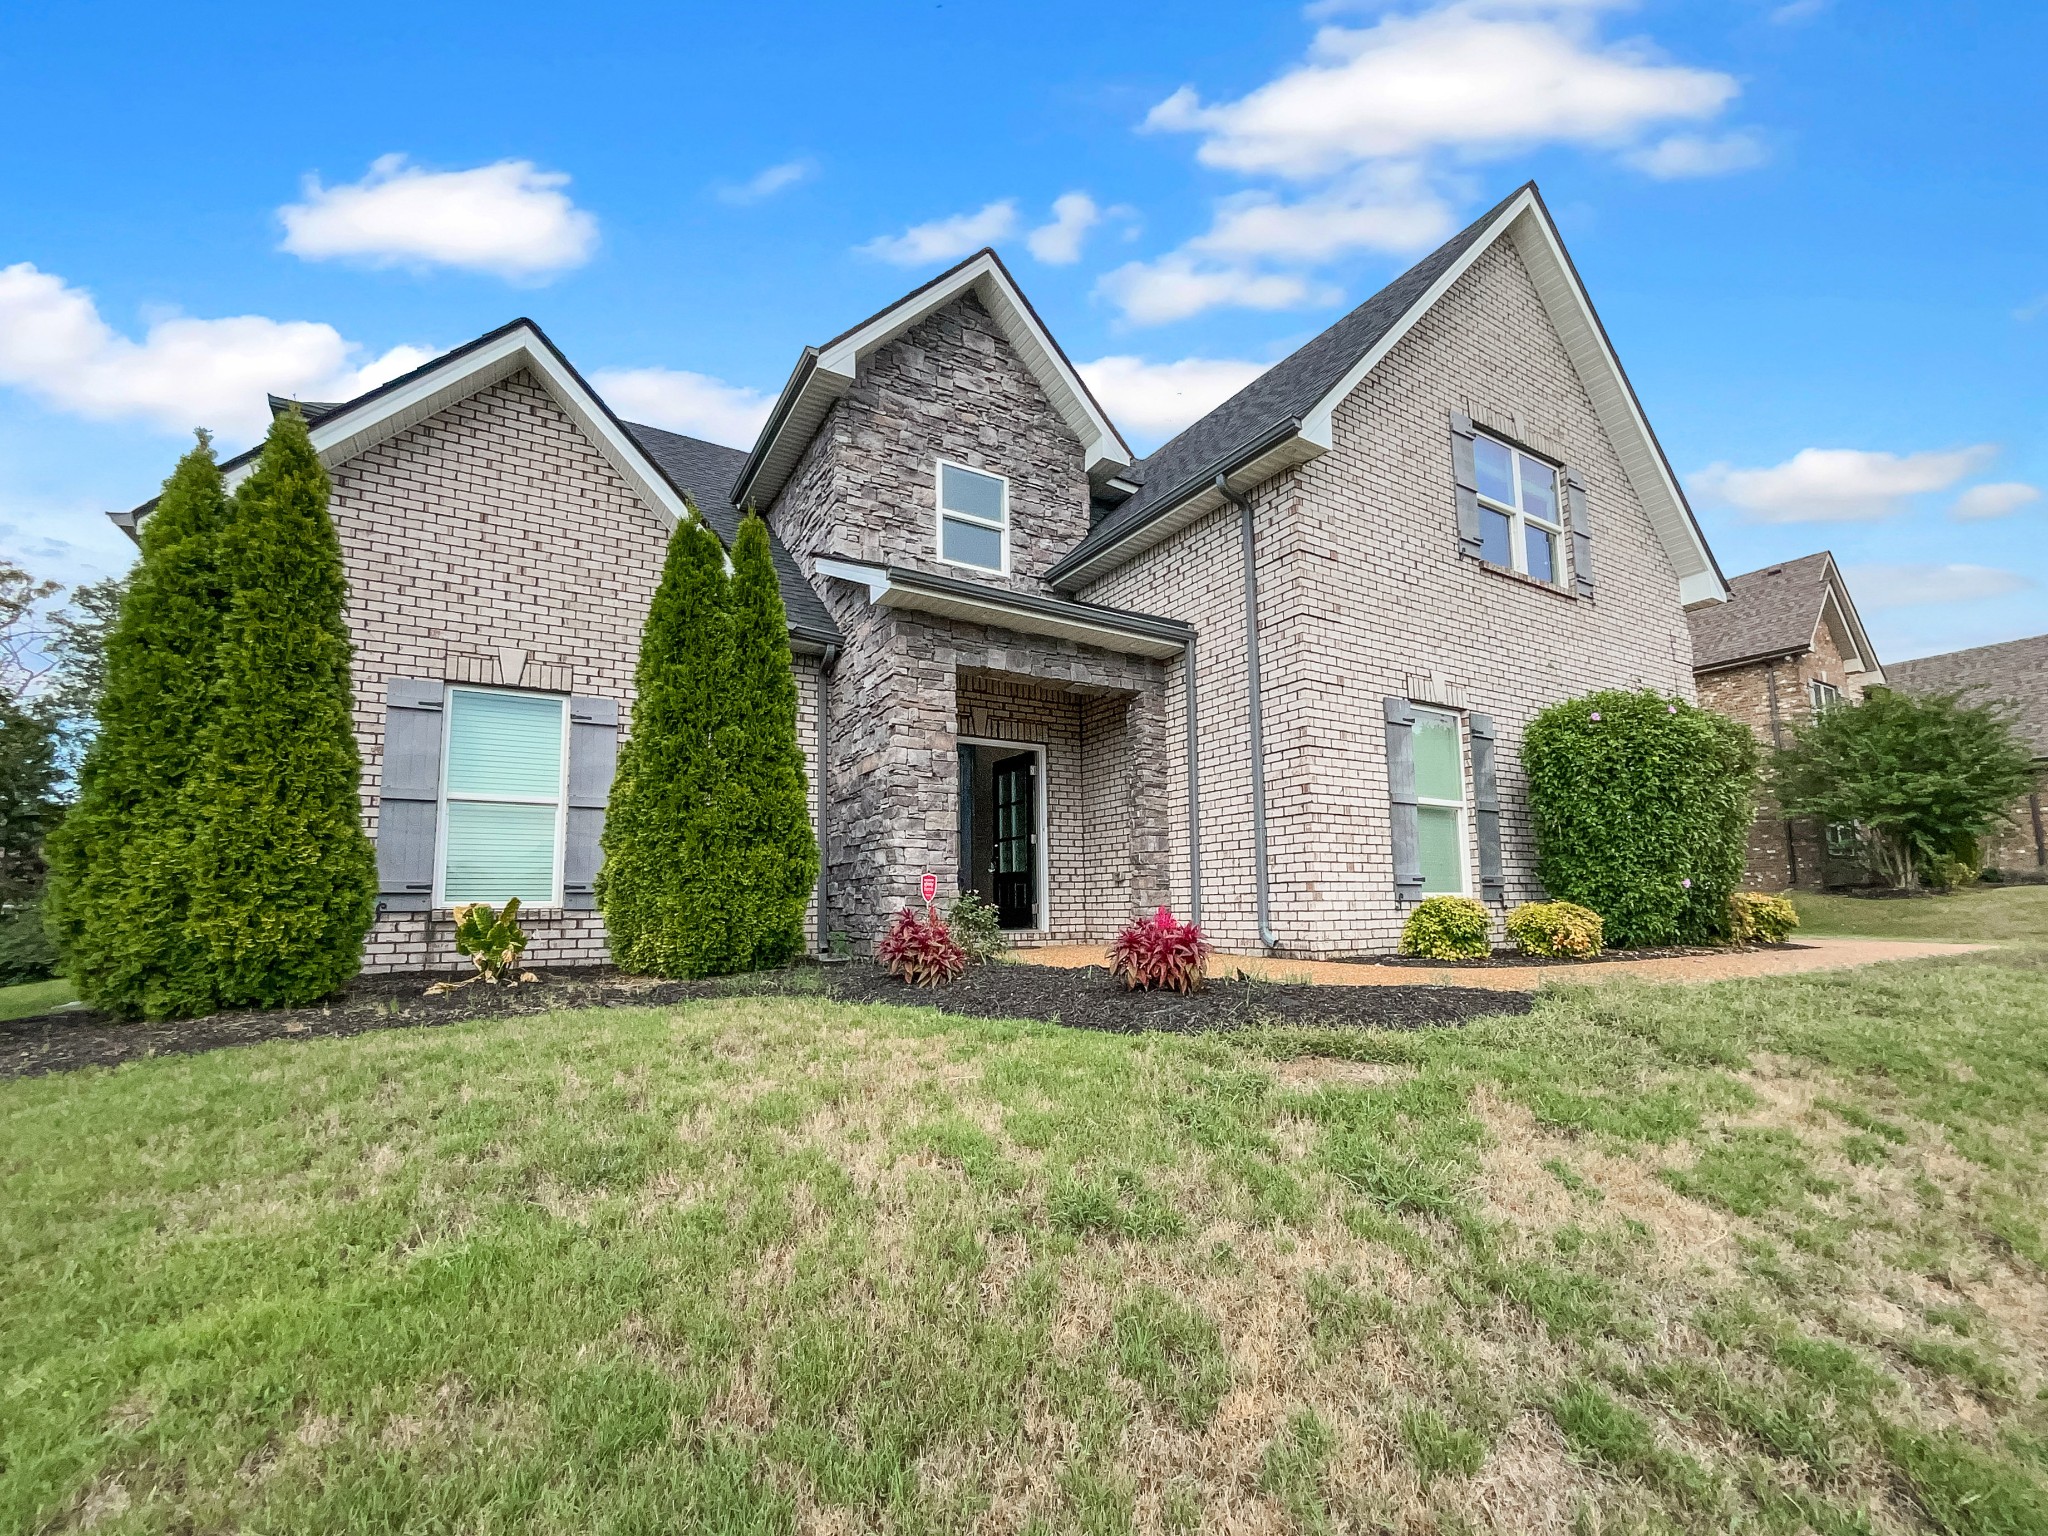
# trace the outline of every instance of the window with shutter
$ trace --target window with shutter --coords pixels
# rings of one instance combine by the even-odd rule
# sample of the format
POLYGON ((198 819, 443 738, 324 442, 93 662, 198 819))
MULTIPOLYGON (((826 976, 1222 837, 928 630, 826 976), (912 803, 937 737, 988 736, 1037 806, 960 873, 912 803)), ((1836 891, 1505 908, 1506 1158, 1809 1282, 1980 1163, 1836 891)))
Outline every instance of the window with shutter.
POLYGON ((1390 829, 1396 899, 1406 904, 1422 899, 1424 879, 1420 861, 1414 742, 1415 709, 1405 697, 1387 697, 1383 701, 1390 815, 1390 829))
POLYGON ((1561 584, 1563 565, 1561 542, 1564 535, 1557 468, 1485 434, 1474 435, 1473 446, 1480 538, 1479 558, 1551 584, 1561 584))
POLYGON ((524 905, 557 905, 560 901, 566 789, 567 701, 560 697, 456 687, 448 689, 446 745, 442 778, 442 837, 438 905, 486 902, 496 906, 516 895, 524 905))
POLYGON ((1413 711, 1413 749, 1419 860, 1424 895, 1465 894, 1468 888, 1465 779, 1459 717, 1446 712, 1418 708, 1413 711))

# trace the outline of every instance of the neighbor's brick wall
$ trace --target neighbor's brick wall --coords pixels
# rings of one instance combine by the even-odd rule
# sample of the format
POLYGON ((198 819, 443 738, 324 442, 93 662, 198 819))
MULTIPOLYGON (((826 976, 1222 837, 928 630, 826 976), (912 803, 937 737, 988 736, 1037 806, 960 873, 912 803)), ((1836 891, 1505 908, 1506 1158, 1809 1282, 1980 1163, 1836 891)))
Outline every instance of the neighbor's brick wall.
MULTIPOLYGON (((1334 449, 1255 492, 1273 925, 1284 951, 1314 956, 1389 950, 1406 915, 1393 896, 1382 701, 1434 676, 1496 722, 1508 900, 1538 897, 1519 746, 1527 721, 1548 704, 1603 687, 1650 687, 1691 698, 1690 644, 1672 569, 1512 245, 1487 251, 1336 412, 1334 449), (1493 572, 1458 554, 1448 418, 1457 409, 1515 420, 1523 434, 1557 445, 1588 481, 1597 595, 1587 601, 1493 572)), ((1200 631, 1204 921, 1227 948, 1255 947, 1241 586, 1235 511, 1208 517, 1089 588, 1084 597, 1184 618, 1200 631)))
MULTIPOLYGON (((349 461, 335 470, 330 505, 348 577, 356 730, 363 760, 362 801, 366 829, 376 835, 387 679, 398 677, 436 678, 617 699, 623 725, 630 720, 640 629, 666 554, 667 530, 532 377, 522 371, 349 461)), ((365 947, 367 971, 458 968, 446 910, 380 916, 365 947)), ((600 964, 608 957, 598 913, 527 909, 521 918, 533 938, 525 957, 536 965, 600 964)), ((802 740, 814 770, 816 665, 800 657, 797 669, 802 740)))

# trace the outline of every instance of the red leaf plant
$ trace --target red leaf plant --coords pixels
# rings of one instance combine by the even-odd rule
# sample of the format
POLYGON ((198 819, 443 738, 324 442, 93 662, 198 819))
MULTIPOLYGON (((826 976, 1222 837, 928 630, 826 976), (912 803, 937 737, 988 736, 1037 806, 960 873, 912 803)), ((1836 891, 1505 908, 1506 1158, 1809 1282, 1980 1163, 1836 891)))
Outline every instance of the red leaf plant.
POLYGON ((1109 952, 1111 974, 1123 981, 1128 989, 1166 988, 1188 994, 1202 985, 1212 947, 1205 939, 1198 923, 1177 921, 1166 907, 1161 905, 1151 917, 1132 920, 1122 929, 1109 952))
POLYGON ((893 918, 886 933, 876 946, 875 954, 897 978, 911 984, 934 986, 950 983, 964 973, 970 961, 967 952, 936 912, 906 906, 893 918))

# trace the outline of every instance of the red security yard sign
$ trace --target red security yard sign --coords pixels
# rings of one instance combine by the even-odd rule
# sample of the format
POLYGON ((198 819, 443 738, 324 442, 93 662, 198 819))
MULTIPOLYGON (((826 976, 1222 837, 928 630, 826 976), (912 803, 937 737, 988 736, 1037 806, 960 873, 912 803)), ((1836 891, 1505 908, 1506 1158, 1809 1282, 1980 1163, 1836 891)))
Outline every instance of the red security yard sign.
POLYGON ((938 891, 938 880, 935 874, 927 872, 922 875, 920 883, 920 893, 923 900, 928 906, 934 902, 938 891))

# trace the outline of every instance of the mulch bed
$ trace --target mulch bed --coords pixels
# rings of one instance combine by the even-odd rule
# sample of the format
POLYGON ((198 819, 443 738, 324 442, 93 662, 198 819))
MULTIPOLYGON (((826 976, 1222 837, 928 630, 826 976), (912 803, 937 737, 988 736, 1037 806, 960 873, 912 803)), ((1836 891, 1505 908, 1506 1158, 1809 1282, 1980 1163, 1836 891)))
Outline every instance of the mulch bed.
POLYGON ((309 1009, 231 1012, 194 1020, 160 1023, 126 1022, 80 1008, 0 1023, 0 1080, 276 1040, 308 1040, 581 1008, 661 1006, 701 999, 802 990, 814 993, 819 978, 835 1000, 929 1006, 951 1014, 990 1018, 1025 1018, 1118 1033, 1211 1031, 1266 1021, 1300 1026, 1405 1028, 1458 1023, 1475 1016, 1528 1011, 1529 994, 1442 986, 1340 987, 1222 981, 1188 997, 1170 993, 1128 993, 1100 968, 1069 970, 1023 965, 981 965, 948 989, 906 987, 873 963, 856 962, 815 972, 804 966, 776 976, 697 981, 668 981, 626 976, 608 968, 546 970, 540 983, 513 989, 472 985, 451 993, 427 997, 425 987, 440 976, 382 975, 357 978, 331 1005, 309 1009))
POLYGON ((1472 968, 1577 967, 1612 962, 1694 957, 1717 957, 1753 953, 1773 953, 1814 949, 1814 945, 1788 942, 1779 944, 1744 944, 1713 947, 1651 947, 1605 950, 1594 956, 1581 958, 1532 956, 1507 948, 1497 949, 1486 959, 1444 960, 1412 956, 1386 955, 1357 957, 1329 963, 1438 969, 1449 968, 1472 968))

